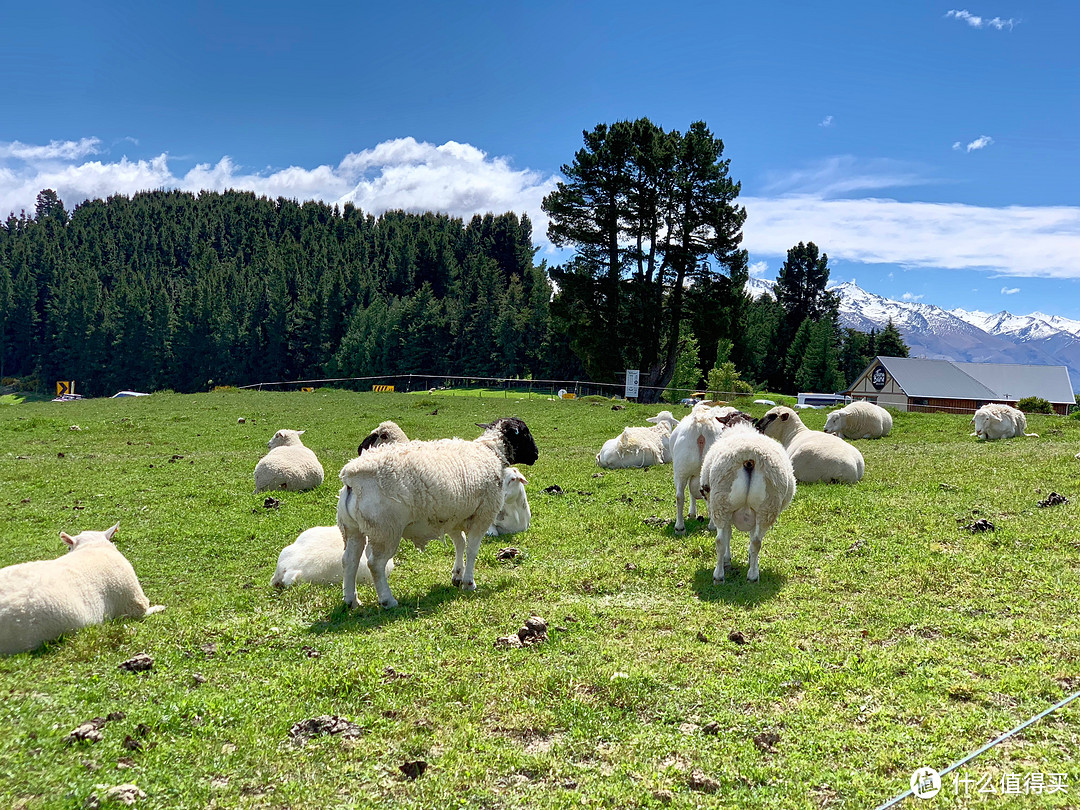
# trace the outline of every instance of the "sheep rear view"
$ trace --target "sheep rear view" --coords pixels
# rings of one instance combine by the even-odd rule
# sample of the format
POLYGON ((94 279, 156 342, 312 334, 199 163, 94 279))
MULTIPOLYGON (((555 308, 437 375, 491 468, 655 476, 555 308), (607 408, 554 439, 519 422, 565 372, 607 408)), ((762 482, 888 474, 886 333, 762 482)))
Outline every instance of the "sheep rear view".
POLYGON ((410 539, 422 550, 430 540, 449 532, 455 544, 455 561, 450 581, 465 590, 475 590, 474 567, 484 533, 494 521, 503 503, 503 475, 505 468, 516 463, 531 464, 539 457, 535 442, 524 421, 516 418, 499 418, 476 440, 447 439, 387 445, 347 463, 339 475, 343 484, 338 499, 338 525, 345 540, 343 594, 346 607, 357 606, 355 579, 362 552, 369 547, 370 567, 380 604, 388 609, 398 605, 386 582, 386 564, 396 553, 402 538, 410 539))
POLYGON ((725 581, 725 565, 730 563, 732 526, 750 533, 747 580, 756 582, 759 578, 759 554, 763 536, 793 499, 796 483, 792 462, 783 447, 776 441, 760 433, 749 423, 738 423, 726 429, 720 439, 713 444, 703 462, 701 472, 701 494, 708 499, 710 514, 717 530, 716 541, 717 562, 713 574, 714 585, 725 581))
POLYGON ((884 408, 868 401, 859 400, 829 414, 826 421, 823 431, 842 438, 853 439, 877 439, 888 435, 891 431, 893 423, 892 415, 884 408))
POLYGON ((268 443, 268 453, 257 463, 254 473, 256 494, 268 490, 304 491, 320 486, 324 479, 324 471, 315 453, 305 446, 300 438, 304 431, 284 429, 276 432, 268 443))
POLYGON ((493 523, 486 532, 489 537, 526 531, 529 527, 531 520, 531 511, 524 486, 528 481, 516 467, 507 467, 503 474, 503 504, 493 523))
POLYGON ((696 500, 699 495, 701 465, 708 451, 721 434, 724 427, 718 420, 718 410, 699 402, 678 424, 671 436, 671 451, 673 467, 673 478, 676 491, 676 518, 674 528, 680 532, 685 530, 683 514, 687 494, 689 494, 689 505, 687 511, 687 519, 697 519, 696 500))
POLYGON ((56 559, 27 562, 0 569, 0 654, 11 654, 28 651, 63 635, 119 617, 138 618, 164 610, 163 606, 151 606, 130 563, 111 541, 118 529, 118 524, 105 531, 84 531, 73 537, 61 531, 60 536, 69 548, 68 553, 56 559))

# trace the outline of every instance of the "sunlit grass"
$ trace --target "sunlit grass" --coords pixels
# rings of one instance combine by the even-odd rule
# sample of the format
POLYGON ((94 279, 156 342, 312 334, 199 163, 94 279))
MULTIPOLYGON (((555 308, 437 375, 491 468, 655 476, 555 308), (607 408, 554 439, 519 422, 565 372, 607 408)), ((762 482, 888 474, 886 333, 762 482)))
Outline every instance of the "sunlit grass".
MULTIPOLYGON (((139 807, 689 807, 715 805, 744 808, 872 807, 904 790, 918 765, 943 767, 1080 687, 1080 536, 1077 532, 1080 421, 1033 415, 1028 423, 1042 438, 978 443, 963 416, 898 414, 889 438, 856 443, 866 457, 867 477, 857 486, 803 485, 762 546, 760 583, 745 583, 746 534, 734 535, 734 569, 724 586, 712 585, 713 538, 701 522, 676 536, 671 467, 601 472, 593 460, 601 442, 666 406, 505 396, 358 394, 321 389, 311 393, 228 392, 65 403, 27 403, 0 410, 0 500, 5 516, 0 565, 60 555, 58 532, 121 525, 116 540, 163 614, 91 628, 33 653, 0 659, 0 807, 81 807, 98 786, 133 782, 148 794, 139 807), (360 590, 361 608, 345 613, 339 590, 304 586, 280 592, 268 587, 278 551, 306 527, 334 523, 338 472, 371 426, 392 418, 413 438, 478 435, 475 423, 515 414, 528 422, 542 455, 526 473, 533 523, 525 534, 485 540, 472 595, 449 587, 452 546, 435 541, 423 553, 403 544, 390 584, 402 607, 381 612, 371 589, 360 590), (251 474, 274 430, 299 428, 326 468, 327 483, 312 492, 279 494, 280 508, 266 509, 251 474), (358 738, 319 737, 298 748, 288 741, 294 722, 335 713, 363 727, 358 738), (532 612, 549 621, 549 642, 526 649, 496 649, 494 639, 514 632, 532 612), (81 722, 116 712, 100 743, 67 743, 65 736, 81 722), (151 673, 127 674, 116 665, 140 651, 155 656, 151 673), (430 764, 419 780, 406 779, 397 766, 419 758, 430 764), (1069 504, 1039 508, 1051 490, 1071 498, 1069 504), (511 544, 523 552, 514 560, 496 561, 495 551, 511 544), (975 534, 963 528, 984 517, 997 531, 975 534)), ((971 763, 967 774, 1065 773, 1067 792, 988 799, 997 807, 1067 807, 1080 797, 1080 708, 1074 705, 971 763)), ((949 783, 932 806, 964 806, 949 783)), ((802 414, 817 429, 825 412, 802 414)))

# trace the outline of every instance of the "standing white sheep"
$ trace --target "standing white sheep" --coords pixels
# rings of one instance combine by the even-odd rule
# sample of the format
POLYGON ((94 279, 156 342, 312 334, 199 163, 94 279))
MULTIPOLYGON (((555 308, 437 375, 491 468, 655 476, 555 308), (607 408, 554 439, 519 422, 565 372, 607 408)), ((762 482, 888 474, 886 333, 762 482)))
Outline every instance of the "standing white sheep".
POLYGON ((690 495, 687 517, 694 520, 697 516, 696 501, 700 491, 699 477, 702 463, 707 452, 723 431, 723 425, 718 421, 715 409, 699 402, 688 415, 683 418, 672 433, 671 444, 674 483, 676 491, 676 512, 675 531, 685 531, 683 515, 686 493, 690 495))
POLYGON ((1013 407, 999 403, 990 403, 979 408, 975 413, 972 420, 975 430, 970 434, 984 440, 994 440, 1024 436, 1031 437, 1038 437, 1037 433, 1026 433, 1027 423, 1026 415, 1021 411, 1013 407))
POLYGON ((110 541, 119 528, 117 524, 105 531, 84 531, 73 537, 61 531, 60 536, 68 546, 69 552, 60 558, 16 564, 0 569, 0 654, 12 654, 31 650, 52 639, 118 617, 138 618, 164 610, 164 606, 150 606, 130 563, 110 541))
POLYGON ((781 442, 791 459, 797 480, 804 483, 821 482, 855 483, 861 480, 865 469, 864 457, 857 448, 836 436, 807 428, 794 410, 785 406, 778 406, 769 410, 757 423, 758 430, 781 442))
POLYGON ((314 452, 304 446, 300 437, 305 431, 284 429, 276 432, 268 443, 268 452, 257 464, 254 471, 255 483, 255 493, 271 490, 305 491, 320 486, 324 479, 324 471, 314 452))
POLYGON ((503 471, 512 464, 531 464, 539 457, 535 442, 524 421, 510 416, 482 426, 486 431, 474 441, 449 439, 391 444, 352 460, 340 471, 342 485, 337 506, 338 525, 345 540, 343 595, 347 608, 358 605, 355 587, 356 573, 365 545, 370 548, 370 567, 380 604, 390 609, 398 604, 386 582, 386 563, 395 555, 402 538, 410 539, 421 549, 432 539, 450 533, 455 545, 455 561, 450 582, 466 590, 475 590, 474 566, 485 531, 493 523, 503 503, 503 471))
POLYGON ((487 531, 486 535, 493 536, 521 532, 528 529, 531 521, 531 511, 524 486, 528 481, 516 467, 507 467, 503 473, 503 504, 494 521, 487 531))
MULTIPOLYGON (((293 543, 283 548, 279 555, 275 572, 271 581, 271 586, 283 588, 302 582, 306 582, 318 585, 341 585, 343 581, 342 559, 345 545, 340 529, 335 525, 313 527, 302 532, 293 543)), ((372 579, 366 554, 358 571, 359 577, 367 584, 372 584, 372 579)), ((387 562, 386 571, 388 575, 395 565, 392 559, 387 562)))
POLYGON ((717 563, 713 575, 714 584, 723 583, 725 578, 724 566, 732 560, 730 549, 732 526, 750 533, 747 580, 756 582, 759 578, 759 552, 764 535, 791 501, 796 489, 796 481, 791 460, 781 444, 757 431, 750 423, 740 422, 728 427, 709 450, 703 462, 700 474, 702 496, 708 499, 710 516, 717 529, 716 540, 717 563))
POLYGON ((824 427, 824 432, 847 439, 879 439, 889 434, 893 425, 892 415, 884 408, 868 401, 858 400, 829 414, 824 427))

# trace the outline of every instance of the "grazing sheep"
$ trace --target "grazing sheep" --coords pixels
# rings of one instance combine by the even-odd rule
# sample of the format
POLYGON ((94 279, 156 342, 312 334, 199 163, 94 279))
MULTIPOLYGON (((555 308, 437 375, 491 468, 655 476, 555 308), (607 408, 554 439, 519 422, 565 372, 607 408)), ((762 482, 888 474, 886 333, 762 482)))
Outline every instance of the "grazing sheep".
POLYGON ((992 403, 980 407, 975 413, 972 419, 975 430, 970 434, 984 440, 993 440, 1023 436, 1032 437, 1038 437, 1037 433, 1026 433, 1027 423, 1026 415, 1021 411, 1008 405, 997 403, 992 403))
POLYGON ((717 562, 713 575, 714 584, 725 582, 724 566, 731 560, 730 546, 733 522, 737 529, 750 532, 747 580, 759 580, 758 558, 763 536, 791 501, 796 489, 796 481, 791 460, 782 446, 777 441, 760 433, 748 422, 739 421, 727 428, 706 454, 700 474, 702 496, 708 499, 710 517, 717 528, 716 541, 717 562))
POLYGON ((492 536, 521 532, 528 529, 531 521, 531 512, 524 486, 528 481, 516 467, 507 467, 503 473, 503 502, 502 507, 486 534, 492 536))
POLYGON ((283 429, 276 432, 268 443, 268 452, 257 464, 254 471, 255 481, 255 493, 271 490, 305 491, 320 486, 324 479, 324 471, 314 452, 304 446, 300 438, 304 431, 283 429))
POLYGON ((475 590, 474 567, 482 538, 503 505, 503 470, 514 464, 532 464, 539 457, 535 442, 524 421, 510 416, 482 426, 486 432, 473 441, 450 439, 391 444, 346 463, 339 476, 343 484, 338 497, 338 525, 345 540, 343 595, 347 608, 358 605, 355 587, 356 572, 365 546, 370 549, 369 563, 380 604, 388 609, 398 605, 386 582, 386 563, 395 555, 402 538, 410 539, 421 549, 432 539, 450 532, 455 546, 455 561, 450 582, 466 590, 475 590))
POLYGON ((685 531, 683 512, 687 491, 690 495, 687 518, 696 519, 696 502, 700 490, 699 477, 702 462, 707 452, 723 431, 723 425, 717 420, 715 408, 699 403, 680 422, 672 433, 671 440, 674 482, 676 490, 676 512, 675 531, 685 531))
POLYGON ((117 524, 105 531, 84 531, 73 537, 61 531, 60 536, 70 549, 68 553, 56 559, 27 562, 0 569, 0 654, 12 654, 31 650, 48 641, 68 633, 118 617, 138 618, 164 610, 164 606, 150 606, 131 565, 111 541, 118 529, 117 524))
POLYGON ((785 448, 792 462, 795 476, 800 483, 832 482, 855 483, 863 477, 865 466, 863 457, 859 450, 839 437, 807 428, 794 410, 785 406, 778 406, 769 410, 756 424, 758 430, 780 442, 785 448))
POLYGON ((605 442, 595 459, 600 467, 611 469, 640 468, 671 462, 670 436, 672 429, 679 423, 670 412, 665 410, 654 417, 650 417, 645 420, 654 423, 653 427, 626 427, 619 436, 605 442))
MULTIPOLYGON (((302 532, 293 543, 283 548, 279 555, 276 569, 271 581, 273 587, 284 588, 302 582, 306 582, 318 585, 341 585, 343 581, 342 561, 344 549, 344 542, 340 529, 336 525, 313 527, 302 532)), ((367 585, 373 583, 366 554, 357 573, 367 585)), ((394 564, 392 558, 386 565, 387 575, 392 571, 394 564)))
POLYGON ((876 439, 884 437, 890 433, 893 423, 892 415, 885 409, 869 401, 859 400, 829 414, 824 427, 824 432, 847 439, 876 439))
POLYGON ((365 438, 358 448, 357 455, 362 455, 364 451, 382 445, 396 443, 407 443, 409 439, 402 429, 395 422, 387 420, 381 423, 365 438))

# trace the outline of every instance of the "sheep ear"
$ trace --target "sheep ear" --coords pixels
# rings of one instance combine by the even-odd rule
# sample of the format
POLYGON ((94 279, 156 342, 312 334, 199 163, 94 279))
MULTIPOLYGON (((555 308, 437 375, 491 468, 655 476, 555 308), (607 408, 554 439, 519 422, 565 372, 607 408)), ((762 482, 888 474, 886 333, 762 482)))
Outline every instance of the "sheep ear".
POLYGON ((119 524, 117 523, 112 526, 112 527, 105 531, 106 540, 107 539, 111 541, 113 537, 118 530, 119 524))
POLYGON ((65 532, 61 531, 60 536, 64 543, 71 548, 73 548, 75 544, 75 538, 71 536, 65 532))
POLYGON ((303 430, 300 430, 296 432, 298 435, 302 435, 307 431, 303 430))
POLYGON ((781 418, 781 421, 786 421, 790 418, 788 413, 783 413, 780 418, 781 418))
POLYGON ((489 424, 475 423, 477 427, 478 427, 485 430, 493 428, 493 424, 489 424))

